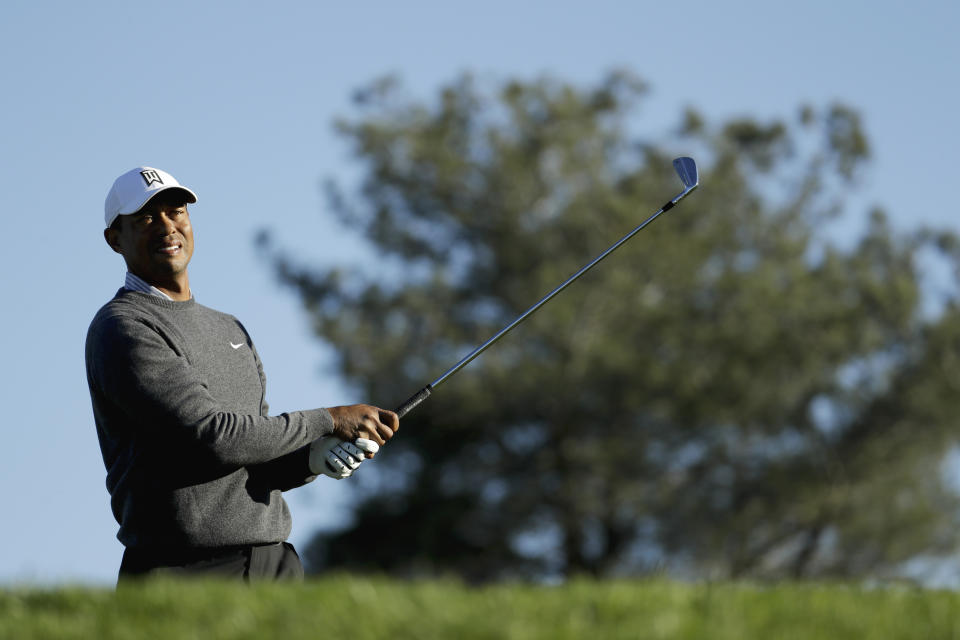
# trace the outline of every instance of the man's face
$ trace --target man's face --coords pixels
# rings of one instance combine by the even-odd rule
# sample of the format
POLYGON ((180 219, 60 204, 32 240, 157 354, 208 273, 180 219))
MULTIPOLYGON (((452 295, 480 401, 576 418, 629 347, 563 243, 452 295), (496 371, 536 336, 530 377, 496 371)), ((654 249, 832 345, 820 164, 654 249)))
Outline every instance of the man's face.
POLYGON ((162 288, 164 284, 176 281, 181 274, 185 274, 194 249, 193 233, 183 193, 173 189, 159 193, 135 214, 119 216, 119 228, 111 227, 105 231, 105 237, 109 245, 118 253, 122 254, 130 271, 148 283, 162 288))

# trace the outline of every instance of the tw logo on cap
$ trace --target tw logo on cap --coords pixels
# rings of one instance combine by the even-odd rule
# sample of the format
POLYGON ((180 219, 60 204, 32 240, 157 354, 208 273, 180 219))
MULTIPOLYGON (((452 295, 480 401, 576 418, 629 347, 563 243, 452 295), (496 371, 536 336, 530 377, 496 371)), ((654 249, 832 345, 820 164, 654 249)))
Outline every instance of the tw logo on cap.
POLYGON ((155 183, 160 184, 164 184, 160 176, 156 170, 150 169, 139 172, 148 187, 155 183))

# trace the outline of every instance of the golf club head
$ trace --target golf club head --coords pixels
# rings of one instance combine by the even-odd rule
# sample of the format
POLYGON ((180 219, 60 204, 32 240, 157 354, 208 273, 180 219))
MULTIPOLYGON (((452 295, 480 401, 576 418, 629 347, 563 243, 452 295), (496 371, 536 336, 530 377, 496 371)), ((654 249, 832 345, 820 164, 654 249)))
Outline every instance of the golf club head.
POLYGON ((673 165, 677 173, 687 190, 691 190, 697 186, 699 182, 698 171, 695 161, 689 157, 679 157, 673 160, 673 165))

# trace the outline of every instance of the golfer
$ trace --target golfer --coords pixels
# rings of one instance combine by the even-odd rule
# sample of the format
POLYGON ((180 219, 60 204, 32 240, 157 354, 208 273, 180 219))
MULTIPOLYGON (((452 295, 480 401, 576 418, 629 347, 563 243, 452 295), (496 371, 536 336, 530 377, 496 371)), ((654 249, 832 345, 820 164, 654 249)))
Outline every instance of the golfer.
POLYGON ((313 481, 319 474, 345 479, 399 429, 397 414, 368 405, 319 408, 271 416, 267 412, 264 369, 248 333, 236 318, 198 304, 189 286, 188 267, 195 246, 188 205, 197 202, 196 195, 165 171, 141 166, 118 177, 105 201, 105 241, 127 264, 124 285, 97 313, 88 330, 85 354, 87 376, 113 513, 119 524, 118 538, 125 546, 119 578, 162 574, 227 576, 245 580, 303 578, 303 569, 294 547, 285 541, 291 530, 291 515, 281 493, 313 481))

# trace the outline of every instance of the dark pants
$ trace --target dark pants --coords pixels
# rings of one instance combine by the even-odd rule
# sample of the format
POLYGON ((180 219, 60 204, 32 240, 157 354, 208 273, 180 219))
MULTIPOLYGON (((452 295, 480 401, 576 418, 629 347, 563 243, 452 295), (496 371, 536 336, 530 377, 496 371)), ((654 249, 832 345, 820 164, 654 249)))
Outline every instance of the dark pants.
POLYGON ((283 543, 222 548, 172 551, 141 551, 127 548, 124 553, 119 573, 119 582, 132 578, 157 577, 202 577, 236 579, 247 582, 273 580, 303 580, 304 571, 297 552, 290 543, 283 543))

